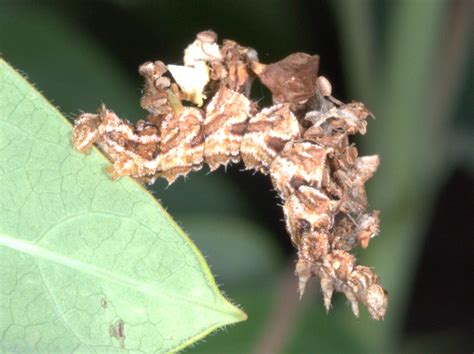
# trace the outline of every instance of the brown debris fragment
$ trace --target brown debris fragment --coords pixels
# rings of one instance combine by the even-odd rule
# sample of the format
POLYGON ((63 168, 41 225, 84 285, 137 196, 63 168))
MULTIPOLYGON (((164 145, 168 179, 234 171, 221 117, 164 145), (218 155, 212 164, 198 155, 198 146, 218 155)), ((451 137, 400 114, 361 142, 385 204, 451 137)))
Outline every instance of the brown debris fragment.
POLYGON ((72 136, 72 143, 75 149, 80 152, 84 153, 88 153, 93 144, 98 140, 100 136, 99 129, 101 122, 100 118, 98 114, 85 113, 78 116, 75 120, 75 125, 72 136))
POLYGON ((115 323, 110 325, 109 328, 109 335, 114 338, 118 340, 121 349, 125 349, 125 345, 124 344, 126 336, 125 335, 125 324, 123 320, 119 319, 115 323))
POLYGON ((141 100, 141 107, 145 109, 155 116, 159 116, 166 115, 171 112, 171 107, 168 101, 168 90, 171 85, 171 79, 161 76, 167 72, 167 69, 164 63, 160 61, 153 62, 146 62, 139 67, 139 72, 145 79, 145 86, 144 93, 141 100))
POLYGON ((273 93, 274 103, 296 103, 304 101, 314 96, 316 90, 317 76, 319 68, 319 55, 314 56, 304 53, 294 53, 278 62, 268 65, 264 65, 256 62, 253 66, 254 71, 258 76, 263 84, 273 93))
POLYGON ((250 91, 250 88, 254 75, 250 68, 251 63, 257 60, 256 53, 253 49, 240 46, 237 42, 230 40, 224 40, 221 52, 223 59, 223 64, 226 71, 226 75, 222 77, 221 83, 231 90, 249 95, 250 91))
POLYGON ((370 240, 378 234, 380 230, 379 219, 379 211, 374 211, 370 214, 363 214, 359 217, 356 233, 356 239, 360 244, 362 248, 367 248, 370 240))

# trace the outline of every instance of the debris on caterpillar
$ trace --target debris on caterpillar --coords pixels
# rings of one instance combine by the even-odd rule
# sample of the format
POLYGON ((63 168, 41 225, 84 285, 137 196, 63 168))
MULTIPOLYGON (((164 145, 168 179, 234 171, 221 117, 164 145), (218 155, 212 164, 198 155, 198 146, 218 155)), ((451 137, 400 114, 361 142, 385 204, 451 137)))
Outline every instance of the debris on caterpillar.
POLYGON ((388 294, 380 285, 378 276, 369 268, 357 265, 351 250, 358 246, 367 248, 370 240, 379 233, 379 211, 367 211, 368 203, 364 185, 374 174, 379 164, 378 155, 360 157, 357 149, 348 137, 355 134, 365 134, 367 130, 367 118, 372 115, 363 103, 355 102, 345 104, 333 97, 331 84, 327 78, 318 75, 320 57, 297 52, 274 64, 259 63, 256 51, 230 40, 224 40, 222 45, 217 44, 217 35, 210 30, 198 34, 195 40, 185 51, 183 65, 165 65, 162 61, 148 62, 140 66, 139 73, 145 78, 145 88, 140 104, 149 113, 146 119, 133 124, 120 118, 104 106, 100 107, 97 114, 85 113, 77 117, 72 137, 73 146, 79 151, 85 153, 96 143, 113 164, 108 170, 113 179, 128 175, 144 183, 152 184, 159 178, 165 178, 171 184, 179 177, 200 169, 207 163, 212 171, 221 166, 242 161, 245 167, 269 175, 275 189, 282 200, 286 226, 292 242, 298 253, 296 272, 299 279, 299 291, 301 296, 310 277, 319 277, 326 310, 330 308, 333 291, 343 292, 351 304, 353 314, 359 315, 358 303, 366 306, 372 318, 378 320, 383 318, 387 308, 388 294), (272 92, 273 105, 261 108, 250 97, 250 86, 256 77, 272 92))
POLYGON ((301 137, 301 128, 296 118, 289 108, 288 104, 278 104, 271 107, 262 109, 259 113, 250 118, 240 148, 240 155, 247 169, 254 169, 268 175, 271 164, 274 160, 282 151, 288 142, 301 137))
POLYGON ((243 135, 245 133, 250 112, 251 104, 250 100, 244 95, 222 86, 217 92, 207 106, 206 111, 206 116, 204 124, 204 160, 209 166, 211 171, 215 170, 221 165, 226 166, 230 162, 238 162, 240 159, 240 147, 243 135))

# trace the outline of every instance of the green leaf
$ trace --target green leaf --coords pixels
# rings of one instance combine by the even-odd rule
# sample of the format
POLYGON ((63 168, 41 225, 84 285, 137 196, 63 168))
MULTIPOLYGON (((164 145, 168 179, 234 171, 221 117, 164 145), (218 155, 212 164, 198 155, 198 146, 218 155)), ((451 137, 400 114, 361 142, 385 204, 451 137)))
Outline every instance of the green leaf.
POLYGON ((0 270, 0 324, 1 348, 6 352, 132 352, 167 352, 180 350, 219 327, 246 319, 245 313, 227 301, 219 291, 204 259, 195 246, 149 193, 133 180, 125 177, 114 183, 103 171, 108 162, 96 149, 88 155, 77 154, 70 146, 71 127, 62 115, 4 61, 0 60, 0 256, 2 260, 0 270))

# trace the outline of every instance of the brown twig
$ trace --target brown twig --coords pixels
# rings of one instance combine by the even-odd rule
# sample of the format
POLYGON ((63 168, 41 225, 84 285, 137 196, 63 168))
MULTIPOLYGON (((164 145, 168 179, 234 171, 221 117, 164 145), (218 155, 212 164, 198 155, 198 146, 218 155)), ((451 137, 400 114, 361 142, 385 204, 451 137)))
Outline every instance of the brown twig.
POLYGON ((256 354, 265 354, 270 353, 274 354, 282 352, 286 346, 288 342, 293 336, 293 331, 302 311, 304 305, 304 301, 300 301, 297 293, 295 290, 297 286, 291 264, 286 270, 282 272, 279 278, 277 288, 276 295, 270 315, 252 352, 256 354))

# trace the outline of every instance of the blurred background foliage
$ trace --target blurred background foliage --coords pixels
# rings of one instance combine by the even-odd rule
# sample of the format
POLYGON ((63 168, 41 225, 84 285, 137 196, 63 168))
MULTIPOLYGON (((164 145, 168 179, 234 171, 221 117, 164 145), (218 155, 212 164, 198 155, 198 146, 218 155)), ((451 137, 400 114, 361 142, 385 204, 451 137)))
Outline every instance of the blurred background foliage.
MULTIPOLYGON (((168 63, 180 63, 183 50, 200 30, 213 29, 223 38, 230 38, 257 49, 262 63, 276 61, 295 51, 321 54, 321 73, 331 80, 336 98, 364 101, 378 118, 370 122, 367 135, 358 139, 362 154, 380 153, 382 165, 369 185, 369 198, 372 208, 381 210, 382 232, 367 250, 357 250, 359 263, 375 267, 390 295, 390 306, 384 322, 371 321, 364 309, 360 319, 354 318, 342 295, 336 295, 332 310, 326 315, 314 280, 302 301, 298 301, 293 271, 295 255, 283 226, 281 210, 268 178, 241 171, 239 165, 207 176, 206 169, 167 188, 163 182, 152 187, 152 191, 199 247, 207 258, 221 288, 249 314, 249 320, 212 335, 185 352, 192 353, 451 353, 472 352, 473 310, 472 292, 473 224, 473 62, 473 1, 403 0, 398 1, 352 0, 345 1, 283 0, 160 1, 90 0, 76 1, 0 0, 0 55, 23 73, 71 119, 80 111, 93 112, 103 102, 122 116, 133 120, 146 114, 138 107, 142 84, 136 68, 144 61, 160 59, 168 63)), ((257 86, 255 98, 268 100, 268 94, 257 86)))

